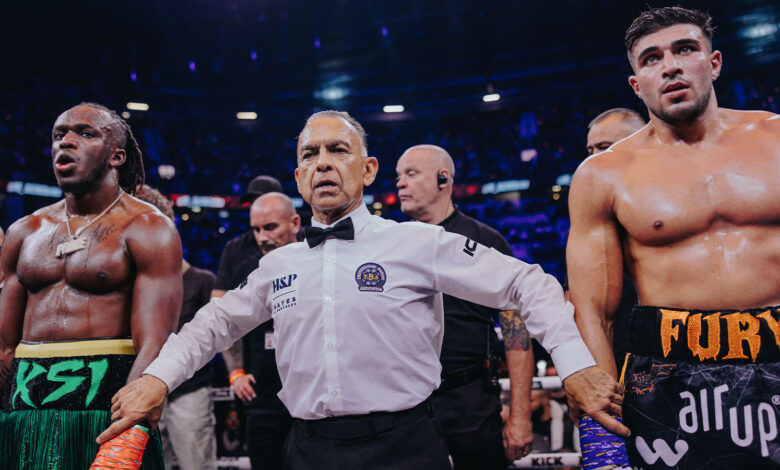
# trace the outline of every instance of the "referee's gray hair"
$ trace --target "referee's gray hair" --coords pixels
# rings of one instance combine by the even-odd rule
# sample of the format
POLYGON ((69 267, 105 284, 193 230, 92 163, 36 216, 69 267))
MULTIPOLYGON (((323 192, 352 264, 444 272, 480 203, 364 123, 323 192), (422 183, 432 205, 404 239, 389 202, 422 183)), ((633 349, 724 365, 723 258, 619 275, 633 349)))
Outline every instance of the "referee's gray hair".
POLYGON ((363 156, 368 156, 367 143, 367 133, 361 124, 347 112, 334 110, 324 110, 312 114, 307 118, 304 128, 314 119, 321 117, 334 117, 342 119, 348 123, 356 129, 358 133, 363 150, 363 156))
POLYGON ((640 127, 645 125, 646 123, 643 117, 636 111, 628 108, 620 107, 616 108, 609 109, 601 113, 592 120, 588 125, 588 129, 590 129, 595 125, 604 120, 609 116, 617 114, 625 116, 623 120, 629 120, 634 119, 641 123, 640 127))

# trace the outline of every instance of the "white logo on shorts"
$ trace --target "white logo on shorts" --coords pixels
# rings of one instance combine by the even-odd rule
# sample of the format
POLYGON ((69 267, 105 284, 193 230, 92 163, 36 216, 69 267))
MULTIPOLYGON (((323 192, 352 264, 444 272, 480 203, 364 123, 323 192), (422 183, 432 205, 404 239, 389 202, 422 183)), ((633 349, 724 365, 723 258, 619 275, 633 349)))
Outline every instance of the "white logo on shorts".
POLYGON ((646 441, 639 435, 636 439, 636 446, 637 450, 642 457, 649 465, 653 465, 659 458, 668 466, 673 466, 677 464, 689 449, 688 443, 683 440, 677 440, 674 445, 676 451, 673 451, 665 441, 659 438, 654 440, 652 450, 648 445, 646 441))

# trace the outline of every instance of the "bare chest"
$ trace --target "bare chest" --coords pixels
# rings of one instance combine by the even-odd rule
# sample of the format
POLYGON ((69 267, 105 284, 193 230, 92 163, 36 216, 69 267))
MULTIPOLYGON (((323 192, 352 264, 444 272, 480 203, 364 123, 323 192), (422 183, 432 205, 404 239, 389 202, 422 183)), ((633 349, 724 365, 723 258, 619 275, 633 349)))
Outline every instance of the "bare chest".
POLYGON ((74 241, 68 234, 64 224, 46 224, 25 240, 21 250, 17 270, 21 282, 33 294, 52 285, 63 282, 74 289, 95 294, 105 294, 119 289, 130 281, 132 273, 132 266, 119 227, 108 220, 99 222, 85 231, 74 241))
POLYGON ((617 218, 630 237, 645 245, 666 245, 705 232, 715 225, 746 226, 780 226, 780 150, 754 144, 725 146, 705 154, 676 155, 672 152, 643 155, 623 173, 616 196, 615 208, 617 218))

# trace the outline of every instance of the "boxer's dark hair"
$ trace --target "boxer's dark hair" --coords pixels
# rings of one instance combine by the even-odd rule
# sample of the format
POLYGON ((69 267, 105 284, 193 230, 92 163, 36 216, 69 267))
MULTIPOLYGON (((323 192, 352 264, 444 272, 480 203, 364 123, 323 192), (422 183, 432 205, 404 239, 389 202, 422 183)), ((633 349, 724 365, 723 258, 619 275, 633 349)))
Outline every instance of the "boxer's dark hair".
POLYGON ((656 8, 644 11, 632 23, 626 31, 625 40, 625 46, 630 59, 631 57, 633 48, 640 39, 645 36, 653 33, 663 28, 679 24, 692 24, 699 27, 709 44, 711 49, 714 29, 711 23, 712 19, 708 13, 698 10, 674 6, 668 7, 656 8))
POLYGON ((130 194, 135 194, 138 187, 144 184, 145 176, 142 153, 130 127, 125 120, 114 111, 101 104, 90 102, 84 102, 79 105, 92 107, 105 112, 111 117, 111 124, 113 128, 113 136, 116 140, 116 144, 126 152, 126 162, 117 168, 118 172, 119 185, 124 191, 130 194))

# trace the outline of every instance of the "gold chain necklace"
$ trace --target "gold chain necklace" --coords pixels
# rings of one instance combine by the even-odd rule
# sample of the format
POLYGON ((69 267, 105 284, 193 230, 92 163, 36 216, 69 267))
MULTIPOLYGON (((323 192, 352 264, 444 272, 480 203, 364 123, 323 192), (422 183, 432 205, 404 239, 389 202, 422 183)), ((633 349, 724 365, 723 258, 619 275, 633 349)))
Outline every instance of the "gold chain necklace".
POLYGON ((66 226, 70 240, 57 245, 55 255, 59 258, 86 248, 88 239, 79 237, 88 227, 108 213, 120 200, 124 192, 120 189, 119 196, 98 215, 76 231, 74 235, 71 231, 69 223, 70 216, 67 207, 67 203, 65 204, 66 226))

